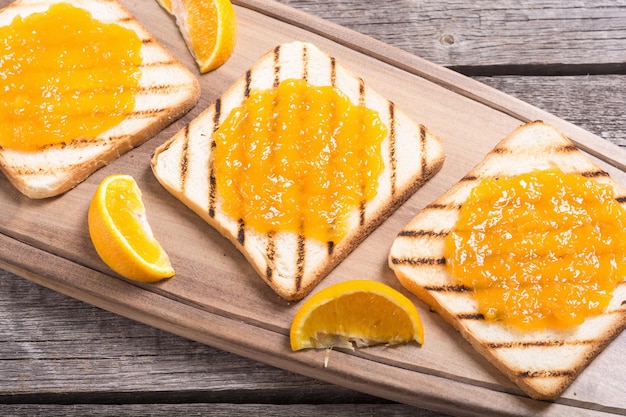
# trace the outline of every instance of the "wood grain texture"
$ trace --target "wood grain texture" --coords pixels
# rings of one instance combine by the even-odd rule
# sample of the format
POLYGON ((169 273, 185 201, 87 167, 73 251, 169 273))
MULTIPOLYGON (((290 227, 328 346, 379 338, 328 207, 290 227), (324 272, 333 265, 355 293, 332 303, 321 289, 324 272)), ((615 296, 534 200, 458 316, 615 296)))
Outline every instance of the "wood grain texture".
POLYGON ((594 71, 626 72, 626 44, 626 1, 620 0, 562 2, 557 0, 536 2, 531 0, 513 1, 425 1, 409 0, 364 2, 357 0, 334 1, 296 0, 281 0, 281 2, 361 32, 441 65, 463 68, 484 73, 488 71, 528 73, 537 72, 558 72, 575 71, 579 73, 587 66, 594 71))
POLYGON ((359 404, 321 405, 315 404, 281 405, 273 404, 269 405, 261 404, 213 404, 209 405, 197 404, 154 404, 114 405, 39 405, 35 406, 9 405, 2 408, 9 416, 28 415, 79 417, 83 417, 87 415, 95 417, 104 416, 127 416, 144 417, 189 415, 223 417, 244 417, 253 416, 276 417, 292 416, 297 417, 342 416, 377 416, 382 415, 400 417, 440 417, 444 415, 430 411, 418 409, 398 404, 379 405, 359 404))
POLYGON ((607 75, 563 76, 506 76, 476 77, 475 79, 497 89, 543 109, 591 132, 610 142, 622 147, 626 147, 626 118, 623 117, 626 104, 623 102, 626 95, 626 75, 616 74, 607 75))
MULTIPOLYGON (((96 308, 23 279, 3 272, 1 302, 3 335, 11 335, 12 342, 3 338, 0 344, 0 357, 12 365, 4 369, 2 399, 28 396, 35 392, 46 393, 50 401, 55 398, 78 398, 88 391, 92 402, 99 402, 106 398, 137 396, 155 399, 160 391, 169 392, 186 391, 190 393, 204 391, 204 401, 217 398, 225 402, 237 402, 236 397, 251 389, 257 402, 263 402, 263 391, 273 392, 275 396, 292 397, 294 401, 302 401, 303 387, 312 396, 323 394, 323 389, 316 394, 316 387, 327 388, 326 384, 239 357, 190 340, 174 336, 162 331, 96 308), (138 369, 147 369, 148 365, 155 368, 142 378, 134 378, 138 369), (184 387, 180 386, 180 375, 186 376, 184 387), (46 327, 41 326, 41 320, 46 320, 46 327)), ((348 390, 338 389, 334 398, 341 398, 348 390)))
MULTIPOLYGON (((438 414, 383 400, 263 364, 126 319, 75 300, 3 271, 0 282, 0 407, 7 415, 172 415, 192 412, 222 415, 262 414, 267 415, 348 415, 377 414, 434 416, 438 414)), ((505 45, 515 38, 522 39, 553 31, 551 19, 534 18, 533 25, 519 25, 516 34, 492 29, 490 38, 473 35, 473 47, 455 52, 436 46, 437 34, 467 32, 468 10, 493 7, 512 20, 493 23, 497 26, 516 27, 514 16, 535 15, 538 6, 522 2, 475 3, 472 7, 454 2, 357 2, 344 0, 335 2, 283 1, 289 4, 400 47, 444 65, 481 74, 523 73, 538 76, 493 76, 476 78, 481 82, 537 106, 617 144, 624 145, 624 77, 610 62, 623 62, 624 29, 606 24, 605 20, 592 18, 606 8, 622 24, 623 2, 600 4, 554 2, 543 5, 594 28, 577 35, 573 29, 564 36, 541 41, 531 48, 521 41, 511 50, 505 45), (426 22, 448 25, 443 32, 430 29, 433 37, 406 35, 426 19, 410 18, 423 9, 434 11, 426 22), (558 65, 563 71, 584 68, 597 61, 591 76, 540 76, 558 65), (617 47, 607 47, 606 36, 617 42, 617 47), (350 12, 356 7, 366 19, 350 12), (527 61, 535 63, 521 72, 527 61), (562 57, 552 56, 557 48, 562 57)), ((81 226, 80 219, 59 226, 53 214, 65 204, 44 202, 35 211, 44 221, 32 224, 7 208, 29 206, 0 179, 0 194, 10 199, 0 201, 3 213, 2 233, 23 221, 15 238, 29 243, 38 242, 50 250, 60 231, 65 235, 61 256, 75 260, 74 248, 89 244, 71 233, 81 226)), ((128 1, 128 6, 141 10, 142 21, 193 70, 194 66, 176 34, 174 25, 159 8, 128 1)), ((204 96, 199 107, 207 105, 240 71, 232 66, 203 78, 204 96)), ((225 272, 233 266, 246 269, 237 256, 218 240, 213 248, 219 251, 218 267, 225 272)), ((473 413, 457 404, 431 401, 418 405, 457 415, 473 413)), ((168 200, 155 211, 156 230, 172 230, 161 210, 176 207, 176 202, 168 200)), ((151 195, 159 196, 157 186, 143 169, 134 169, 151 195)), ((150 149, 136 150, 121 163, 126 168, 150 154, 150 149)), ((441 327, 434 327, 430 337, 457 340, 441 327)), ((251 61, 264 50, 246 50, 238 66, 251 61)), ((451 352, 453 360, 459 356, 476 362, 471 351, 451 352)), ((172 134, 180 123, 165 130, 155 140, 160 141, 172 134)), ((428 194, 434 196, 445 181, 439 177, 428 194)), ((402 208, 402 216, 409 216, 422 202, 402 208)), ((243 38, 272 43, 257 32, 243 38)), ((213 232, 200 224, 198 233, 216 239, 213 232)), ((67 206, 81 205, 81 198, 67 197, 67 206)), ((619 372, 604 363, 599 364, 599 372, 619 372)), ((194 217, 183 213, 183 224, 194 224, 194 217)), ((461 162, 466 156, 454 154, 451 163, 461 162)), ((577 390, 566 402, 581 400, 577 390)), ((485 378, 499 378, 487 368, 485 378)), ((488 119, 480 119, 489 128, 495 124, 488 119)), ((93 267, 98 262, 91 257, 86 266, 93 267)), ((276 36, 287 36, 278 25, 276 36)), ((395 221, 386 230, 392 230, 402 222, 395 221)), ((380 272, 374 260, 371 274, 380 272)), ((426 360, 438 357, 423 351, 426 360)), ((439 320, 424 313, 431 324, 439 320)), ((341 272, 351 272, 353 268, 341 268, 341 272)), ((38 261, 24 258, 24 264, 38 261)), ((459 371, 451 364, 447 371, 459 371)), ((252 280, 253 288, 263 289, 252 280)), ((87 189, 98 182, 94 178, 87 189)), ((569 415, 581 415, 575 409, 569 415)), ((198 112, 192 111, 185 121, 198 112)))

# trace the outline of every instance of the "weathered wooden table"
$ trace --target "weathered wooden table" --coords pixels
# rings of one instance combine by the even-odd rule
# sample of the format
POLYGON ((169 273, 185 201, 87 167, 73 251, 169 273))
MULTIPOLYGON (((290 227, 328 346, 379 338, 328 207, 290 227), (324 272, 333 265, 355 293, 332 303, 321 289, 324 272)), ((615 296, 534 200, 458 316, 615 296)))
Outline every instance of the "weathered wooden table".
MULTIPOLYGON (((424 409, 395 403, 276 368, 189 340, 119 316, 50 290, 9 272, 0 271, 0 414, 5 415, 251 415, 355 415, 439 416, 443 413, 463 415, 473 411, 449 407, 446 403, 424 405, 424 409)), ((442 1, 280 0, 285 4, 362 33, 464 74, 573 123, 619 146, 626 146, 626 0, 584 1, 442 1)), ((0 7, 8 4, 9 0, 0 0, 0 7)))

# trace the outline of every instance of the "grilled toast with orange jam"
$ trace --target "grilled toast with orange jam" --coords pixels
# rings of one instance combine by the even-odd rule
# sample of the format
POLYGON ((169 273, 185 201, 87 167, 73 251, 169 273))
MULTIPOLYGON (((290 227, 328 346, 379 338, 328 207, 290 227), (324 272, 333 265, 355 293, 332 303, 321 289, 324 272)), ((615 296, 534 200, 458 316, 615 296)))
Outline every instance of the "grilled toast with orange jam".
MULTIPOLYGON (((538 121, 521 126, 504 139, 471 171, 458 183, 421 211, 406 225, 393 242, 389 256, 389 265, 403 286, 418 296, 455 328, 479 352, 531 397, 537 399, 554 399, 560 395, 603 348, 626 327, 626 279, 617 277, 618 283, 608 304, 600 314, 588 317, 580 325, 536 328, 525 329, 497 318, 493 319, 482 313, 474 292, 481 289, 461 284, 450 271, 446 254, 446 238, 455 231, 463 205, 468 201, 474 188, 485 178, 510 178, 535 171, 558 168, 565 173, 574 173, 612 188, 614 201, 626 208, 626 190, 615 182, 608 174, 593 163, 564 136, 552 127, 538 121)), ((508 239, 502 234, 501 240, 508 239)))
MULTIPOLYGON (((199 97, 199 85, 197 79, 146 30, 117 0, 76 0, 66 4, 74 8, 88 11, 94 20, 105 25, 113 24, 130 30, 136 34, 139 40, 140 62, 137 67, 140 73, 132 105, 118 123, 99 132, 96 137, 61 137, 61 141, 45 143, 45 134, 38 137, 44 144, 34 149, 5 145, 9 141, 21 139, 10 137, 0 149, 0 168, 12 184, 21 192, 31 198, 45 198, 61 194, 76 186, 96 170, 149 139, 165 127, 180 117, 195 105, 199 97)), ((64 2, 57 0, 18 0, 0 11, 0 27, 10 28, 15 18, 27 19, 35 14, 41 16, 64 2)), ((91 86, 87 92, 82 85, 83 79, 78 77, 68 77, 73 86, 43 86, 57 96, 61 90, 69 91, 51 104, 62 102, 71 98, 82 105, 89 101, 91 96, 97 97, 108 86, 94 87, 99 81, 93 79, 94 75, 84 71, 80 74, 91 86)), ((72 34, 76 42, 51 47, 50 57, 58 52, 58 62, 64 61, 68 54, 63 52, 63 48, 79 48, 81 34, 72 34)), ((87 107, 80 110, 80 116, 73 116, 71 105, 68 114, 55 115, 56 119, 84 117, 88 118, 90 114, 100 114, 105 113, 95 105, 91 111, 87 107)), ((106 56, 115 54, 115 41, 111 40, 111 54, 101 53, 106 56)), ((83 62, 76 64, 71 61, 65 71, 73 65, 82 68, 83 62)), ((51 41, 57 37, 49 35, 43 35, 51 41)), ((54 66, 54 57, 50 63, 43 68, 54 66)), ((32 99, 41 101, 42 95, 32 99)), ((29 122, 38 123, 31 117, 29 122)), ((66 131, 56 132, 63 136, 66 131)), ((58 125, 49 128, 58 130, 58 125)), ((54 72, 47 75, 53 78, 54 72)), ((33 90, 33 86, 24 86, 33 90)), ((18 95, 16 100, 23 99, 18 95)))
MULTIPOLYGON (((288 300, 301 299, 374 229, 443 165, 444 156, 441 141, 423 126, 415 123, 391 102, 381 96, 328 55, 310 43, 294 42, 280 45, 264 55, 212 105, 170 140, 158 148, 153 155, 152 166, 155 175, 163 186, 232 242, 245 256, 256 271, 277 294, 288 300), (386 133, 377 144, 379 150, 373 165, 381 166, 372 198, 364 198, 348 211, 344 219, 347 225, 345 235, 336 241, 312 237, 301 229, 292 230, 272 229, 262 230, 224 208, 226 202, 218 184, 229 179, 216 174, 224 161, 215 161, 229 149, 221 149, 215 133, 226 123, 234 109, 239 109, 246 100, 283 87, 292 82, 294 88, 306 84, 314 90, 330 86, 349 99, 351 106, 360 106, 377 113, 386 133)), ((232 146, 248 147, 242 154, 250 159, 244 163, 254 173, 242 182, 255 181, 266 174, 255 169, 260 166, 255 161, 281 153, 286 159, 276 159, 273 177, 276 183, 263 186, 284 188, 285 177, 310 160, 284 156, 290 148, 312 138, 293 134, 280 147, 263 145, 264 153, 258 147, 235 141, 232 146), (281 168, 282 174, 274 174, 281 168)), ((330 150, 336 144, 330 143, 309 143, 299 156, 308 153, 314 147, 328 153, 328 160, 356 157, 330 150)), ((239 206, 255 206, 260 195, 254 193, 244 198, 235 195, 231 198, 241 198, 239 206)), ((290 196, 297 199, 307 191, 293 183, 290 196)), ((287 210, 282 205, 261 215, 282 216, 287 210)), ((291 130, 291 126, 281 122, 272 128, 275 132, 291 130)), ((329 177, 317 183, 323 189, 339 179, 329 177)), ((279 113, 274 106, 270 100, 270 113, 279 113)), ((327 210, 321 209, 310 216, 316 216, 327 210)), ((296 124, 305 114, 295 116, 296 124)), ((340 190, 337 195, 340 200, 344 192, 340 190)), ((338 219, 330 218, 328 226, 338 219)), ((274 102, 282 102, 280 95, 274 102)), ((349 177, 354 174, 338 173, 349 177)))

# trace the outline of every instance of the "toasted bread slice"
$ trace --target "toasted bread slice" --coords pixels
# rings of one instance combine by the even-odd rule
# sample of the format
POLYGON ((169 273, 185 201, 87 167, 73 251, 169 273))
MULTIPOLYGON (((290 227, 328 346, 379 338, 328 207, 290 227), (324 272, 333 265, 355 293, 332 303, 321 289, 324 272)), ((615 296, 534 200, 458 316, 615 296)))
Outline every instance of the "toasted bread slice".
POLYGON ((152 160, 154 174, 165 188, 233 242, 272 289, 285 299, 294 300, 302 298, 363 239, 386 217, 412 193, 441 168, 444 158, 441 141, 423 126, 414 123, 392 103, 364 85, 362 80, 354 76, 332 58, 311 44, 295 42, 280 45, 263 56, 213 104, 181 131, 155 151, 152 160), (388 127, 389 133, 381 145, 385 168, 379 179, 379 186, 376 198, 350 214, 350 234, 337 244, 331 245, 290 232, 260 233, 222 212, 222 197, 217 193, 211 165, 214 142, 213 133, 230 113, 232 109, 240 105, 252 89, 269 90, 285 79, 304 79, 316 86, 333 85, 342 91, 354 104, 362 103, 378 112, 381 119, 388 127))
POLYGON ((626 206, 626 190, 613 181, 606 173, 593 163, 564 136, 553 128, 541 122, 533 122, 520 127, 503 140, 470 172, 458 183, 418 214, 397 236, 390 250, 389 263, 402 285, 417 295, 463 335, 473 347, 497 367, 531 397, 537 399, 555 399, 591 361, 626 325, 626 280, 622 281, 616 289, 610 304, 601 315, 586 320, 582 325, 566 330, 521 331, 493 321, 485 321, 479 313, 471 292, 455 284, 446 267, 444 257, 444 239, 455 226, 461 206, 467 198, 471 190, 482 178, 510 176, 556 166, 567 172, 578 173, 614 187, 616 200, 626 206))
MULTIPOLYGON (((26 151, 0 148, 0 168, 15 187, 30 198, 46 198, 66 192, 81 182, 97 169, 107 164, 129 150, 146 141, 192 108, 199 98, 199 85, 196 77, 160 44, 117 0, 74 0, 71 5, 90 11, 94 18, 106 23, 115 23, 135 31, 142 41, 141 53, 142 57, 140 87, 133 112, 121 123, 94 138, 77 138, 67 143, 51 146, 35 151, 26 151)), ((0 26, 9 25, 17 15, 24 17, 37 12, 43 12, 59 0, 18 0, 0 11, 0 26)))

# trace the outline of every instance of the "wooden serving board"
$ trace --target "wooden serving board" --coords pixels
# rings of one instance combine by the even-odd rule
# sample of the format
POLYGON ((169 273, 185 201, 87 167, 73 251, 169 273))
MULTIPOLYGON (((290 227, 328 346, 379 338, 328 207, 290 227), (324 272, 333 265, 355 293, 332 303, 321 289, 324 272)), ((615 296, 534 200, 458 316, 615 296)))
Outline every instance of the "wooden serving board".
MULTIPOLYGON (((140 147, 129 152, 63 196, 40 201, 31 200, 17 192, 5 178, 0 176, 0 267, 52 289, 116 313, 207 344, 292 371, 396 401, 459 415, 509 414, 534 416, 626 414, 626 335, 619 336, 554 403, 530 400, 435 314, 429 312, 425 304, 402 289, 387 264, 388 250, 395 235, 417 212, 465 175, 503 136, 525 121, 542 119, 563 131, 622 184, 626 184, 624 151, 594 135, 520 101, 446 69, 356 33, 273 2, 257 0, 235 1, 239 27, 237 48, 228 63, 210 74, 199 75, 172 18, 154 2, 122 0, 126 7, 188 67, 198 75, 203 90, 200 102, 192 111, 140 147), (262 54, 280 43, 295 40, 312 42, 338 60, 443 139, 447 158, 443 169, 373 233, 319 285, 318 289, 343 280, 357 278, 376 279, 404 292, 415 302, 423 317, 426 340, 423 346, 376 347, 352 351, 336 350, 330 352, 328 366, 324 366, 325 352, 312 350, 293 353, 289 348, 288 329, 299 303, 289 303, 277 297, 256 274, 235 247, 164 190, 155 179, 148 164, 153 151, 211 103, 262 54), (141 187, 153 231, 170 255, 177 274, 174 278, 157 284, 139 284, 118 277, 101 262, 91 244, 87 230, 87 206, 97 186, 105 176, 115 173, 132 174, 141 187)), ((2 8, 10 1, 0 0, 2 8)))

